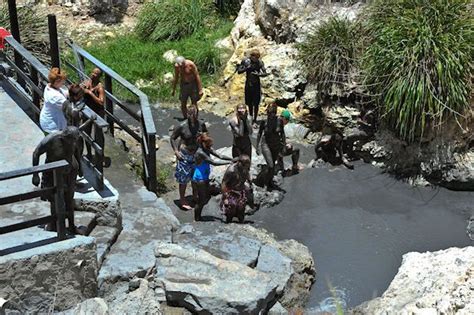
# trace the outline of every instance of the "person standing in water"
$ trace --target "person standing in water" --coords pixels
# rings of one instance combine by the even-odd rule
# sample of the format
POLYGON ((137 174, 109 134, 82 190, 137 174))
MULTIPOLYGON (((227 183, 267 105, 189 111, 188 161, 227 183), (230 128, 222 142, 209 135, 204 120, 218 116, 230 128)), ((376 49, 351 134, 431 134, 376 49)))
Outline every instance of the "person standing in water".
POLYGON ((174 78, 172 82, 172 96, 175 96, 176 88, 178 81, 180 81, 180 95, 181 109, 184 120, 187 118, 187 102, 189 97, 191 100, 191 104, 198 110, 197 103, 201 98, 203 96, 202 83, 198 70, 195 64, 190 60, 188 60, 181 56, 177 56, 175 60, 174 70, 174 78))
MULTIPOLYGON (((170 138, 170 143, 177 159, 175 177, 179 185, 180 205, 183 209, 190 210, 192 209, 185 199, 186 188, 193 176, 195 167, 194 160, 194 155, 198 147, 197 138, 203 133, 207 132, 207 128, 204 122, 200 122, 198 119, 197 109, 193 106, 192 106, 186 110, 187 116, 187 120, 174 129, 170 138)), ((193 195, 196 197, 197 192, 193 190, 193 195)))
POLYGON ((235 115, 229 120, 229 124, 233 135, 232 158, 238 157, 244 154, 248 156, 251 160, 252 150, 252 145, 250 137, 253 131, 248 119, 247 108, 245 105, 241 104, 235 108, 235 115))
POLYGON ((261 99, 261 88, 260 77, 264 77, 268 75, 265 68, 264 63, 260 59, 260 52, 256 49, 250 52, 250 57, 242 60, 236 71, 240 74, 246 72, 245 93, 245 104, 249 107, 249 111, 252 118, 252 122, 254 127, 258 126, 256 125, 258 114, 259 106, 261 99))
POLYGON ((268 172, 265 177, 265 184, 268 190, 272 190, 275 187, 273 183, 273 178, 276 169, 275 167, 278 160, 282 155, 284 144, 286 143, 286 139, 283 122, 277 115, 277 105, 274 103, 267 107, 267 119, 261 122, 257 138, 257 154, 262 153, 266 161, 268 168, 268 172))
POLYGON ((203 132, 197 139, 199 146, 194 156, 195 167, 192 179, 193 190, 197 192, 197 201, 194 210, 194 221, 200 221, 203 207, 207 204, 210 199, 210 189, 209 180, 211 169, 210 165, 216 166, 229 164, 232 159, 221 155, 214 151, 212 147, 213 143, 213 139, 203 132), (216 161, 210 158, 211 155, 215 156, 220 159, 225 161, 216 161))

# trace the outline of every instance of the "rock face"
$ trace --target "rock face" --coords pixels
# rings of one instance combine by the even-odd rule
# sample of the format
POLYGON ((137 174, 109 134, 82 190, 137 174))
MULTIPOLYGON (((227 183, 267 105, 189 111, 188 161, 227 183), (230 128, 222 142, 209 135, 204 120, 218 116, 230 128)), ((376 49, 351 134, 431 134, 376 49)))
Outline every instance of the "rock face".
POLYGON ((415 252, 404 255, 401 267, 389 287, 381 297, 365 303, 355 309, 353 313, 358 314, 474 314, 474 246, 463 248, 452 248, 436 252, 417 253, 415 252))
POLYGON ((256 314, 262 311, 269 310, 275 301, 277 287, 269 275, 236 262, 220 259, 203 250, 188 245, 162 244, 157 247, 155 254, 157 258, 156 267, 156 281, 162 281, 166 294, 167 301, 185 307, 192 312, 207 313, 247 313, 256 314))
POLYGON ((257 229, 249 225, 231 224, 224 225, 213 222, 185 224, 173 234, 173 242, 178 245, 198 248, 217 258, 238 263, 262 272, 270 276, 271 282, 275 287, 277 300, 285 307, 302 307, 309 296, 309 291, 314 281, 315 273, 313 258, 307 247, 293 240, 281 241, 276 241, 274 237, 263 229, 257 229))
MULTIPOLYGON (((0 296, 7 300, 4 308, 18 311, 22 313, 46 313, 54 310, 61 311, 72 307, 83 300, 97 296, 97 266, 96 249, 94 239, 90 237, 78 236, 74 238, 58 242, 54 242, 38 247, 31 248, 0 256, 0 296)), ((33 242, 39 239, 49 239, 55 237, 56 233, 44 231, 38 228, 29 229, 7 234, 8 239, 3 238, 0 247, 1 251, 5 245, 12 246, 19 246, 33 242)))

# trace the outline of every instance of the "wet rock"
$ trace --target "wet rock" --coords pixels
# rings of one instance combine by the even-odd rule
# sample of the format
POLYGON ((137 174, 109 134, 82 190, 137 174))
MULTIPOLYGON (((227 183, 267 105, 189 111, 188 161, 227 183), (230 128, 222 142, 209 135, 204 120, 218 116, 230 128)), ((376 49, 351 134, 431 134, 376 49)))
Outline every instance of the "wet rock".
POLYGON ((278 249, 269 245, 265 245, 260 248, 260 251, 258 257, 258 262, 255 268, 272 276, 273 283, 277 285, 277 294, 280 295, 287 286, 289 279, 293 275, 294 271, 291 265, 291 260, 287 257, 278 249))
POLYGON ((403 255, 402 263, 397 274, 388 288, 382 296, 356 307, 352 313, 357 314, 386 314, 396 313, 419 314, 429 313, 438 314, 472 314, 474 310, 474 247, 452 248, 435 252, 418 253, 414 252, 403 255))
POLYGON ((390 151, 389 151, 377 141, 371 141, 363 145, 361 150, 362 154, 366 153, 364 160, 369 161, 369 160, 382 161, 387 160, 391 155, 390 151))
POLYGON ((121 282, 116 284, 114 290, 107 294, 105 298, 108 303, 110 311, 110 314, 161 314, 161 308, 160 303, 152 283, 151 283, 145 279, 133 279, 128 285, 127 289, 127 282, 121 282), (133 281, 133 289, 130 291, 130 285, 133 281))
POLYGON ((113 228, 115 227, 101 226, 95 227, 90 236, 95 238, 96 242, 97 250, 97 258, 99 266, 101 266, 106 255, 109 251, 111 247, 115 242, 119 234, 121 229, 113 228))
POLYGON ((272 282, 271 277, 264 273, 239 263, 218 258, 203 250, 188 245, 162 244, 156 248, 156 281, 162 281, 168 302, 187 308, 190 312, 217 313, 257 313, 270 309, 276 301, 276 287, 272 282))
POLYGON ((470 239, 474 241, 474 215, 472 215, 469 220, 468 223, 466 230, 467 233, 470 239))
POLYGON ((270 310, 268 314, 271 315, 282 315, 289 314, 289 313, 278 301, 270 310))
POLYGON ((91 212, 96 214, 96 220, 98 225, 115 227, 120 229, 122 226, 122 210, 120 206, 120 202, 117 200, 110 200, 112 201, 102 200, 103 201, 96 200, 76 199, 76 209, 80 211, 84 211, 91 212))
POLYGON ((422 163, 421 170, 425 177, 437 184, 453 190, 474 191, 474 149, 463 154, 455 153, 452 159, 446 163, 436 163, 436 159, 427 163, 422 163))

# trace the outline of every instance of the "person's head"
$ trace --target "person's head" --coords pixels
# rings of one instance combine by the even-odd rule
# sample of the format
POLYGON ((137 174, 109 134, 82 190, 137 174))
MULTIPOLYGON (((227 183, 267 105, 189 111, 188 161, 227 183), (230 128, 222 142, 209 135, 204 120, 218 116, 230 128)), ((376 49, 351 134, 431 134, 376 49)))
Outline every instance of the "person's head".
POLYGON ((206 133, 202 133, 202 134, 198 136, 197 140, 200 145, 204 148, 206 149, 210 149, 212 147, 213 143, 213 139, 206 133))
POLYGON ((250 59, 255 62, 259 60, 260 58, 260 51, 257 49, 253 49, 250 53, 250 59))
POLYGON ((66 74, 67 73, 63 70, 58 69, 60 68, 54 67, 49 71, 48 77, 48 81, 51 86, 52 87, 58 89, 63 86, 67 78, 66 74))
POLYGON ((78 127, 73 126, 67 126, 62 132, 63 137, 68 140, 68 145, 73 145, 77 143, 81 138, 80 132, 78 127))
POLYGON ((195 106, 189 106, 187 109, 187 117, 188 121, 196 122, 198 118, 198 114, 197 109, 195 106))
POLYGON ((247 106, 245 104, 241 104, 236 106, 235 111, 237 117, 245 117, 247 114, 247 106))
POLYGON ((72 84, 69 88, 69 97, 70 101, 75 103, 76 102, 80 101, 83 97, 84 95, 84 91, 82 87, 78 84, 72 84))
POLYGON ((285 109, 285 111, 284 109, 280 115, 280 117, 285 125, 289 122, 291 118, 291 114, 289 110, 287 109, 285 109))
POLYGON ((277 111, 277 104, 275 103, 273 103, 268 106, 266 112, 267 110, 267 116, 270 117, 276 117, 277 111))
POLYGON ((185 62, 185 58, 182 56, 177 56, 175 59, 175 61, 176 65, 180 66, 184 66, 185 62))
POLYGON ((91 74, 90 73, 90 78, 92 81, 96 81, 100 80, 101 74, 102 76, 102 71, 98 68, 94 68, 91 74))
POLYGON ((238 163, 246 170, 248 171, 250 169, 251 161, 249 156, 244 154, 241 154, 238 159, 238 163))

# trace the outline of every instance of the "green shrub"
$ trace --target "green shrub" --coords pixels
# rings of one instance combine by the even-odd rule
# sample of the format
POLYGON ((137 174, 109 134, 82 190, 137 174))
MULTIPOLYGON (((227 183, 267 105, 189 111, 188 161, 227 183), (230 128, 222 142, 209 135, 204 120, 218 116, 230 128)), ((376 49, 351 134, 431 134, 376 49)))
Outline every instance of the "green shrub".
MULTIPOLYGON (((19 7, 17 11, 20 31, 20 37, 22 45, 39 59, 44 62, 48 63, 50 62, 49 51, 49 43, 47 19, 45 15, 37 10, 35 10, 30 7, 25 6, 23 7, 19 7)), ((0 4, 0 27, 4 27, 10 30, 10 24, 8 8, 7 4, 0 4)))
POLYGON ((399 0, 385 1, 377 0, 369 7, 367 23, 367 28, 370 41, 364 55, 364 69, 366 77, 366 86, 371 87, 373 94, 377 96, 377 100, 384 118, 388 125, 396 131, 401 138, 412 141, 421 136, 426 129, 441 125, 449 117, 459 117, 469 106, 471 87, 470 78, 473 68, 472 60, 474 43, 473 37, 474 31, 472 13, 468 0, 399 0))
POLYGON ((138 16, 135 32, 139 38, 157 42, 161 40, 173 40, 182 38, 190 35, 206 26, 214 24, 216 19, 213 9, 213 2, 206 0, 159 0, 158 2, 145 4, 138 16))
POLYGON ((312 30, 304 42, 298 45, 299 57, 304 66, 309 82, 315 84, 319 92, 331 95, 341 96, 348 92, 349 86, 353 78, 356 64, 356 60, 358 40, 358 31, 355 23, 343 18, 333 17, 312 30))

